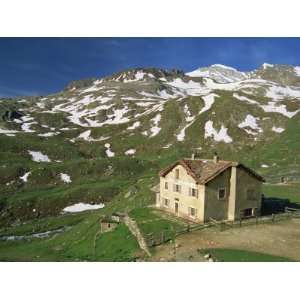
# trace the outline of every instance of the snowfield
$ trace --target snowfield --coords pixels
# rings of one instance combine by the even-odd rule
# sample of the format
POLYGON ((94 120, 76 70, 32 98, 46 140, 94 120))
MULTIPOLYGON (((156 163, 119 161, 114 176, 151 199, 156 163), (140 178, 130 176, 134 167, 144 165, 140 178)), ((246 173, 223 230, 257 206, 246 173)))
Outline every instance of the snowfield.
POLYGON ((43 154, 39 151, 34 151, 28 150, 29 154, 32 156, 32 160, 36 162, 51 162, 51 161, 48 156, 43 154))
POLYGON ((89 204, 80 202, 80 203, 75 204, 64 208, 63 211, 63 212, 68 213, 75 213, 84 211, 89 210, 93 210, 100 209, 105 207, 105 205, 101 203, 99 204, 89 204))

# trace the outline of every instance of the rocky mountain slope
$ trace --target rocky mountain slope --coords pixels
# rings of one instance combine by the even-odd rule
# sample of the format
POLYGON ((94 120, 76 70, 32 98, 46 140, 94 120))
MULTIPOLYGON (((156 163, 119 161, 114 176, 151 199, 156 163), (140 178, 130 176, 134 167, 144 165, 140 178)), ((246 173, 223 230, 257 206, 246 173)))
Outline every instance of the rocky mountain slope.
POLYGON ((155 182, 155 175, 158 169, 175 159, 196 152, 202 157, 210 157, 215 150, 225 159, 234 159, 244 161, 271 180, 278 181, 281 175, 292 179, 300 177, 299 166, 300 162, 299 155, 300 67, 281 65, 273 65, 265 63, 259 69, 249 72, 241 72, 233 68, 221 65, 214 65, 186 73, 179 70, 166 70, 151 68, 140 68, 128 70, 100 79, 95 78, 72 82, 61 92, 41 97, 25 97, 17 99, 0 99, 1 120, 0 125, 0 188, 3 196, 2 207, 14 202, 24 204, 24 198, 28 199, 30 212, 33 208, 32 199, 45 198, 45 194, 36 196, 33 191, 37 188, 54 191, 54 195, 46 197, 49 204, 52 198, 62 197, 62 204, 57 206, 58 211, 65 203, 74 202, 76 198, 97 201, 108 200, 120 191, 122 183, 117 187, 117 179, 127 180, 130 176, 138 181, 139 176, 152 173, 155 182), (106 180, 108 184, 100 188, 98 183, 106 180), (61 191, 69 190, 63 197, 61 191), (70 185, 75 190, 70 193, 70 185))

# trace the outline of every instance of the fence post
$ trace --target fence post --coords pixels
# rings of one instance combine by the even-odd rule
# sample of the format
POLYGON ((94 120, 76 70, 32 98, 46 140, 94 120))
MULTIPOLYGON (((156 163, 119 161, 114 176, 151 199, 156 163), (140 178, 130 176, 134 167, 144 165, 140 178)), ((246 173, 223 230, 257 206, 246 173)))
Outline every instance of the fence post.
POLYGON ((242 218, 240 217, 239 222, 240 228, 242 225, 242 218))
POLYGON ((164 231, 162 231, 161 234, 161 243, 164 243, 164 231))
POLYGON ((256 214, 256 225, 258 225, 258 216, 256 214))
POLYGON ((274 224, 275 218, 275 216, 272 212, 272 221, 274 224))

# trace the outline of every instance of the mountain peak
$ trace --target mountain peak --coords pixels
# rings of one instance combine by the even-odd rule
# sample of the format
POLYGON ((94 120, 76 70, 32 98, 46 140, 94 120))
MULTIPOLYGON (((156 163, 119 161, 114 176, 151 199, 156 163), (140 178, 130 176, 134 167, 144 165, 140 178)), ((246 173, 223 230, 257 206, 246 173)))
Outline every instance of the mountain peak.
POLYGON ((235 71, 237 71, 235 68, 228 66, 220 64, 214 64, 209 67, 210 68, 217 68, 230 70, 235 71))
POLYGON ((220 64, 214 64, 208 67, 202 67, 195 70, 186 74, 187 76, 192 77, 203 77, 210 78, 219 83, 226 83, 235 82, 247 79, 248 77, 247 73, 241 72, 239 71, 234 68, 220 64))
POLYGON ((272 68, 275 66, 272 64, 267 63, 263 63, 262 66, 263 69, 272 68))

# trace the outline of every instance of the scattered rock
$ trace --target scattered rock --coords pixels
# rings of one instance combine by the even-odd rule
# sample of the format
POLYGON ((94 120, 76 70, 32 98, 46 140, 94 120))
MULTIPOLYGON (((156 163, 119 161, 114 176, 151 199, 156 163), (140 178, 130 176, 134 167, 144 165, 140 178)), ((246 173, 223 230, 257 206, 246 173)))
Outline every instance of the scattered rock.
POLYGON ((204 258, 208 260, 209 259, 211 258, 211 255, 208 253, 204 255, 204 258))

